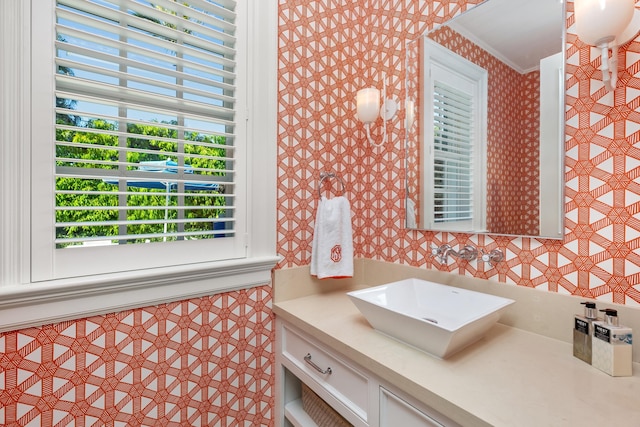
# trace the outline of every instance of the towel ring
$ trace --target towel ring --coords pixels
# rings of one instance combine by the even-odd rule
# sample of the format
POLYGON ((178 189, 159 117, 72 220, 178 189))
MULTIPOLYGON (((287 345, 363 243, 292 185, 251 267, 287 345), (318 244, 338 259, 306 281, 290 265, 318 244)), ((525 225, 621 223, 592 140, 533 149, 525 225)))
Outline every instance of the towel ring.
POLYGON ((342 193, 343 195, 346 191, 346 187, 344 182, 343 179, 332 172, 321 172, 320 175, 320 180, 318 183, 318 188, 317 186, 319 198, 320 197, 322 197, 322 183, 328 178, 337 178, 339 181, 341 185, 342 189, 342 193))

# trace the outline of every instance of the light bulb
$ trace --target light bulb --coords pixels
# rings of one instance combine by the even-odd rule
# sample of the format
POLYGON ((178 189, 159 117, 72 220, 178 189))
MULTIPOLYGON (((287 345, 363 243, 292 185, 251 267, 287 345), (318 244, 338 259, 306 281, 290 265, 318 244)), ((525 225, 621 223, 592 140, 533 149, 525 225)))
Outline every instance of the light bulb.
POLYGON ((586 43, 595 46, 601 46, 613 42, 618 36, 624 32, 631 21, 634 13, 635 5, 635 0, 575 0, 574 5, 576 33, 581 40, 586 43))
POLYGON ((380 91, 375 88, 367 88, 357 91, 357 116, 359 120, 365 123, 370 123, 376 120, 380 110, 380 91))

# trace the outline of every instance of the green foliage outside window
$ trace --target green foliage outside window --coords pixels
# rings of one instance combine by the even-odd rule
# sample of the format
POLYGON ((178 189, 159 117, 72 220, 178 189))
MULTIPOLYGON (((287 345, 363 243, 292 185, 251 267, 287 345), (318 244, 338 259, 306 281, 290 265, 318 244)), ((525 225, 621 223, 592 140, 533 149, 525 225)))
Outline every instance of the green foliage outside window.
MULTIPOLYGON (((58 177, 56 181, 56 222, 61 223, 83 223, 80 225, 57 227, 57 238, 75 238, 119 235, 118 225, 96 225, 96 223, 120 221, 139 221, 156 220, 153 224, 128 224, 127 235, 154 234, 163 234, 166 214, 169 221, 178 217, 178 210, 171 209, 179 204, 177 196, 166 197, 166 190, 129 187, 123 204, 122 197, 117 194, 118 186, 105 182, 101 179, 92 179, 69 177, 58 177), (118 204, 125 205, 131 209, 126 210, 126 218, 119 217, 118 204), (142 206, 153 207, 149 209, 134 209, 142 206), (63 207, 75 207, 75 209, 59 209, 63 207)), ((56 162, 59 168, 69 166, 93 169, 117 169, 119 160, 117 124, 95 119, 82 124, 86 130, 60 128, 56 130, 56 140, 83 144, 79 146, 56 145, 56 154, 59 159, 73 159, 56 162)), ((127 133, 142 136, 138 138, 128 137, 126 147, 149 151, 153 153, 127 152, 126 162, 136 164, 147 161, 176 160, 178 134, 175 122, 163 123, 156 125, 127 124, 127 133)), ((182 139, 210 143, 211 147, 206 145, 184 144, 185 163, 194 168, 204 168, 210 170, 199 173, 222 176, 225 168, 225 149, 215 146, 225 144, 225 137, 186 133, 182 139)), ((185 209, 184 218, 214 218, 224 217, 225 211, 215 206, 225 206, 225 197, 207 197, 196 192, 188 192, 197 195, 184 198, 184 205, 200 207, 195 209, 185 209)), ((212 221, 199 222, 187 222, 184 226, 184 231, 193 232, 212 229, 212 221)), ((68 125, 72 122, 77 123, 77 117, 60 114, 56 118, 59 125, 68 125)), ((177 224, 168 222, 166 233, 177 232, 177 224)), ((143 238, 134 240, 138 242, 176 239, 159 237, 154 239, 143 238)), ((137 169, 134 165, 127 169, 137 169)))

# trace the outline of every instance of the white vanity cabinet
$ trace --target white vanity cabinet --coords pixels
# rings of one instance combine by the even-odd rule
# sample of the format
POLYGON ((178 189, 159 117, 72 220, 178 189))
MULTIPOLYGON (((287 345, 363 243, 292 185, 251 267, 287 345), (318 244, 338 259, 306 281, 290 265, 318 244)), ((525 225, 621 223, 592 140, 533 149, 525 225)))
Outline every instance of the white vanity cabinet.
POLYGON ((437 414, 402 393, 390 384, 386 384, 374 375, 333 351, 313 338, 288 323, 277 318, 276 347, 276 427, 317 427, 316 423, 302 408, 302 383, 306 384, 314 393, 352 425, 358 427, 409 427, 456 426, 458 425, 437 414))

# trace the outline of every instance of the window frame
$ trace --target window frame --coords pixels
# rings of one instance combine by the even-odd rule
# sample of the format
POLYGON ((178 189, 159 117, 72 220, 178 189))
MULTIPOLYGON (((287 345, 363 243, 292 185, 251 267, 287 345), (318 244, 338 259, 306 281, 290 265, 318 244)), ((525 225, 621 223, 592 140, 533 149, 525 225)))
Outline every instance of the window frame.
POLYGON ((486 197, 483 196, 487 182, 486 167, 487 145, 488 71, 435 42, 425 38, 424 42, 423 69, 424 100, 425 105, 422 125, 424 146, 422 151, 423 155, 425 196, 420 211, 425 212, 424 219, 426 228, 435 230, 452 231, 459 231, 482 230, 486 228, 486 197), (449 221, 435 222, 435 193, 434 182, 435 178, 434 117, 434 84, 435 74, 443 76, 442 81, 462 81, 469 86, 473 86, 471 93, 476 102, 476 107, 473 112, 475 121, 472 125, 474 138, 472 158, 473 166, 472 178, 473 196, 473 218, 467 221, 453 222, 449 221))
POLYGON ((54 20, 45 18, 55 10, 55 0, 41 1, 4 0, 2 4, 0 53, 4 59, 0 86, 6 95, 0 101, 1 139, 17 144, 1 144, 3 179, 0 185, 3 202, 0 208, 0 232, 6 238, 0 239, 0 332, 8 330, 166 302, 270 283, 272 269, 278 260, 276 253, 276 208, 275 204, 276 158, 277 0, 238 0, 238 14, 244 14, 247 38, 246 69, 257 71, 246 75, 247 103, 237 109, 239 123, 246 120, 246 142, 238 153, 246 158, 246 167, 241 176, 247 183, 244 197, 246 234, 239 236, 246 248, 246 257, 218 261, 188 262, 171 266, 57 279, 38 270, 53 269, 52 248, 47 248, 31 237, 38 233, 53 233, 52 220, 43 221, 31 197, 42 197, 35 191, 38 173, 54 174, 54 161, 48 161, 49 170, 42 169, 44 153, 34 149, 31 142, 34 136, 53 127, 53 114, 44 115, 39 98, 52 82, 40 80, 31 55, 47 55, 51 60, 51 70, 55 68, 53 49, 48 49, 45 43, 38 43, 36 31, 50 31, 49 36, 55 37, 54 20), (37 9, 48 8, 44 13, 34 13, 37 9))
MULTIPOLYGON (((56 178, 52 183, 49 173, 36 179, 35 191, 45 186, 43 197, 35 197, 34 205, 49 195, 49 187, 56 185, 56 211, 50 211, 51 201, 36 209, 46 222, 50 214, 57 217, 56 245, 82 249, 79 254, 64 250, 55 251, 55 277, 71 277, 86 274, 112 271, 120 264, 129 264, 118 269, 134 269, 180 263, 245 257, 245 200, 246 180, 237 181, 236 172, 242 175, 246 164, 234 141, 246 142, 244 115, 234 111, 246 111, 246 56, 235 52, 247 50, 246 26, 238 13, 236 0, 219 0, 207 6, 202 0, 190 0, 191 5, 161 0, 162 6, 137 0, 103 2, 94 0, 57 0, 56 10, 55 39, 49 39, 51 31, 35 31, 39 44, 55 44, 55 79, 56 116, 56 178), (112 246, 139 243, 145 240, 173 243, 147 245, 122 256, 123 249, 112 246), (195 244, 183 240, 198 240, 199 250, 180 250, 195 244), (192 208, 192 201, 205 199, 209 202, 192 208), (94 252, 87 246, 111 246, 94 252), (147 214, 130 216, 131 209, 147 214), (205 241, 217 237, 215 244, 205 241)), ((51 81, 47 48, 43 55, 33 55, 34 71, 44 75, 34 81, 51 81)), ((44 136, 34 135, 34 141, 48 141, 52 136, 49 130, 44 136)), ((44 99, 36 104, 49 107, 50 102, 44 99)), ((47 154, 43 160, 45 169, 50 161, 47 154)), ((43 110, 42 117, 51 115, 43 110)))

